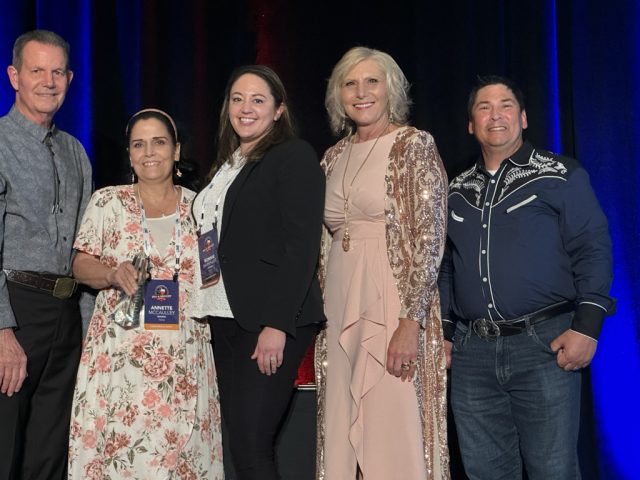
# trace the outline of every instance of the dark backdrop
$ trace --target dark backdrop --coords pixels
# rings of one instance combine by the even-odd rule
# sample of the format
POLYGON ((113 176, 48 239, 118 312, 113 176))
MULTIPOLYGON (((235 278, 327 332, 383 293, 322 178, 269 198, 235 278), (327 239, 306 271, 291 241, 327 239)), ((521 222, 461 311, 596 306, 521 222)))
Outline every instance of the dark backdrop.
MULTIPOLYGON (((630 479, 640 476, 640 457, 635 452, 640 437, 638 373, 640 369, 638 304, 640 219, 636 185, 640 177, 638 169, 640 46, 640 8, 635 0, 599 2, 583 0, 482 0, 354 2, 330 0, 311 2, 302 0, 168 1, 136 0, 101 1, 63 0, 3 1, 0 19, 0 59, 9 65, 12 43, 18 34, 37 27, 55 30, 72 43, 72 67, 76 75, 66 103, 57 118, 58 125, 82 139, 93 161, 97 187, 121 182, 129 167, 124 155, 123 132, 126 119, 139 108, 153 106, 168 110, 179 123, 187 156, 206 174, 215 150, 214 140, 223 87, 232 68, 245 63, 263 62, 277 69, 287 86, 302 135, 321 152, 334 142, 327 125, 323 104, 325 84, 333 65, 349 47, 359 44, 386 50, 397 60, 412 84, 413 107, 412 124, 433 132, 450 177, 460 172, 477 153, 474 141, 466 134, 466 96, 477 74, 497 73, 513 77, 526 91, 529 128, 525 134, 534 144, 579 158, 591 175, 592 183, 610 220, 615 262, 613 295, 618 298, 617 314, 606 322, 593 366, 586 372, 581 449, 585 478, 630 479)), ((0 90, 0 111, 7 111, 14 98, 7 80, 0 90)))

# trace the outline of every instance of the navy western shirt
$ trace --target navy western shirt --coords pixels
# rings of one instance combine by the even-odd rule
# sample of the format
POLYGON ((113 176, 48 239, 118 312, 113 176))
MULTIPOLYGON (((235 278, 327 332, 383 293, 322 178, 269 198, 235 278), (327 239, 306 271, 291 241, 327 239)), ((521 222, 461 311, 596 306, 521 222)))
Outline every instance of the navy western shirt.
POLYGON ((612 276, 611 246, 607 222, 590 185, 588 174, 574 159, 535 149, 526 142, 513 156, 505 160, 493 176, 485 170, 482 158, 472 167, 454 179, 450 185, 448 203, 448 239, 439 282, 441 292, 445 337, 452 338, 455 319, 489 318, 498 322, 512 319, 565 300, 575 302, 576 308, 572 329, 594 338, 598 337, 605 314, 612 312, 614 302, 609 293, 612 276))

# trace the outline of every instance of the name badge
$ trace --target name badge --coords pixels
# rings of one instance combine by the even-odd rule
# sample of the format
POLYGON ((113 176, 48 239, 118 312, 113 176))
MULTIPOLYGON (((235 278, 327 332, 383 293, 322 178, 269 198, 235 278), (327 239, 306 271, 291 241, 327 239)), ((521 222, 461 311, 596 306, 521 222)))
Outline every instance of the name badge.
POLYGON ((201 234, 198 239, 199 261, 201 275, 203 286, 212 283, 216 283, 220 275, 220 264, 218 256, 218 235, 217 228, 213 227, 212 229, 201 234))
POLYGON ((144 323, 147 330, 179 330, 179 283, 170 279, 162 280, 156 279, 148 281, 145 290, 145 297, 144 301, 145 309, 144 323))

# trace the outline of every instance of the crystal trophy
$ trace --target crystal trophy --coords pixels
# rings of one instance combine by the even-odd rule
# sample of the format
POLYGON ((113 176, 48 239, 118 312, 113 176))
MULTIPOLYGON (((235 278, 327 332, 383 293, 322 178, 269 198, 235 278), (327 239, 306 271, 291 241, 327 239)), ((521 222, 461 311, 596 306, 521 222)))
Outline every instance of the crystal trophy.
POLYGON ((116 304, 113 316, 115 323, 125 329, 131 329, 139 327, 140 323, 140 317, 143 313, 142 309, 144 302, 144 292, 147 279, 148 259, 144 252, 139 252, 134 258, 132 263, 138 274, 138 287, 136 291, 133 295, 126 295, 116 304))

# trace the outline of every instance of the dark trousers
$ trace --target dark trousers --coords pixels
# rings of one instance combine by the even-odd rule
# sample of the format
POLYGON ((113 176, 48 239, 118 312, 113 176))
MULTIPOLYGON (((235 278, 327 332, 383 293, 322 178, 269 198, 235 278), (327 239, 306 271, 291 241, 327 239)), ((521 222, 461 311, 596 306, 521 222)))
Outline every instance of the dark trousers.
POLYGON ((250 358, 255 349, 259 333, 249 332, 243 329, 232 319, 212 317, 209 322, 212 328, 213 345, 218 381, 222 416, 227 428, 223 440, 231 453, 232 461, 238 480, 275 480, 279 478, 277 471, 274 452, 274 443, 281 423, 288 409, 299 364, 318 329, 317 324, 298 328, 296 339, 287 337, 283 363, 275 375, 268 376, 260 373, 256 361, 250 358))
POLYGON ((73 390, 80 356, 82 336, 81 320, 77 298, 60 300, 44 292, 8 282, 11 305, 19 327, 15 332, 16 337, 27 355, 27 377, 20 391, 11 397, 0 394, 0 480, 56 480, 66 478, 69 427, 73 390))

